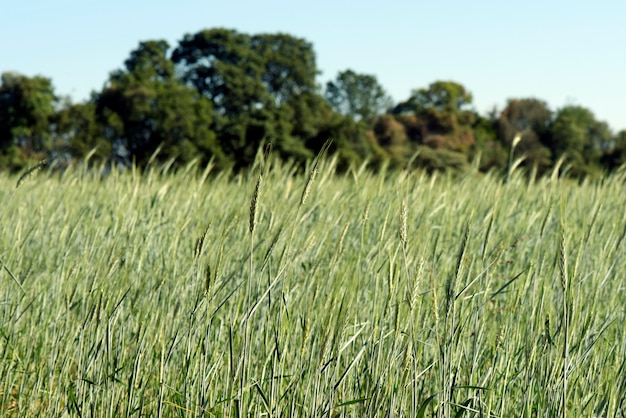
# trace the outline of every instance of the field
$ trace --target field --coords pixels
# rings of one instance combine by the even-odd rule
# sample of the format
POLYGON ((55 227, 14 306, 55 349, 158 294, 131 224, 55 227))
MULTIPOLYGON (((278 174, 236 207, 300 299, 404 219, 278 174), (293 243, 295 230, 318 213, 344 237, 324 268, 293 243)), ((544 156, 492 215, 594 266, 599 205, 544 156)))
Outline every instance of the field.
POLYGON ((626 339, 624 335, 626 250, 625 174, 600 181, 576 183, 553 176, 533 182, 516 172, 506 185, 498 175, 469 174, 459 178, 412 173, 377 174, 361 169, 334 177, 332 160, 309 165, 300 175, 289 164, 258 165, 245 175, 215 174, 192 166, 175 174, 155 168, 141 175, 132 170, 101 179, 97 172, 78 169, 59 175, 34 173, 16 188, 17 177, 0 176, 0 263, 0 417, 55 416, 115 417, 124 416, 330 417, 451 416, 489 417, 624 416, 626 411, 626 339))

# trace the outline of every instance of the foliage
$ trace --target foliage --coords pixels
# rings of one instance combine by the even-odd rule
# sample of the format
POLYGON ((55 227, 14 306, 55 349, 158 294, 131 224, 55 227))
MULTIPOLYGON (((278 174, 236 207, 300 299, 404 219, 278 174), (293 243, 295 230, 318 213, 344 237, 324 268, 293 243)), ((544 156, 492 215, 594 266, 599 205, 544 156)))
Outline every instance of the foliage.
POLYGON ((512 140, 518 133, 522 133, 522 142, 541 143, 545 143, 549 131, 552 114, 546 102, 533 98, 524 98, 522 99, 509 99, 507 105, 501 113, 498 121, 498 125, 501 136, 507 144, 511 144, 512 140))
POLYGON ((374 125, 373 129, 379 144, 384 146, 397 145, 403 145, 409 140, 404 126, 393 117, 393 115, 384 114, 378 117, 374 125))
POLYGON ((276 34, 258 34, 250 37, 250 50, 259 57, 263 67, 261 78, 267 90, 277 104, 283 104, 298 98, 302 94, 316 92, 315 78, 318 73, 313 45, 306 40, 286 34, 280 33, 276 34))
POLYGON ((305 39, 282 33, 248 34, 225 28, 213 28, 185 35, 173 48, 164 40, 143 40, 118 70, 113 71, 102 88, 81 104, 56 96, 50 79, 4 72, 0 86, 0 170, 17 171, 44 158, 52 162, 46 166, 57 170, 89 156, 90 164, 100 161, 144 168, 151 162, 166 163, 180 168, 190 161, 198 161, 202 167, 211 161, 220 169, 243 171, 253 166, 258 149, 269 142, 276 158, 294 162, 301 170, 330 138, 334 142, 329 151, 337 154, 341 171, 364 165, 373 168, 404 168, 419 149, 422 156, 413 160, 413 164, 431 171, 445 169, 456 171, 476 166, 480 171, 502 171, 515 162, 528 174, 547 175, 557 168, 574 177, 598 176, 624 165, 623 135, 613 135, 609 127, 583 106, 566 106, 554 113, 543 100, 532 98, 510 98, 503 110, 481 115, 473 107, 473 95, 465 86, 453 81, 435 81, 425 87, 414 89, 405 101, 393 104, 375 76, 348 69, 340 72, 322 88, 315 78, 319 76, 313 45, 305 39), (520 133, 521 141, 513 150, 511 141, 520 133))
POLYGON ((382 150, 375 144, 370 135, 366 125, 361 121, 355 121, 352 117, 334 114, 332 118, 325 123, 320 129, 318 135, 308 141, 307 146, 317 152, 321 150, 326 141, 330 139, 332 142, 329 151, 336 154, 338 159, 338 170, 345 171, 350 168, 359 167, 369 159, 378 162, 384 158, 382 150))
POLYGON ((436 149, 426 146, 421 146, 417 148, 418 152, 414 161, 415 168, 416 167, 422 168, 429 173, 449 171, 463 172, 468 170, 468 164, 467 155, 460 152, 443 149, 436 149))
POLYGON ((626 164, 626 130, 623 130, 616 134, 612 141, 612 145, 608 151, 603 156, 601 160, 602 165, 606 167, 610 170, 614 170, 626 164))
POLYGON ((507 161, 507 147, 502 139, 498 136, 497 127, 497 118, 495 112, 487 118, 475 113, 472 128, 474 134, 475 140, 473 147, 471 147, 469 155, 470 160, 478 162, 479 169, 484 172, 491 170, 502 170, 506 167, 507 161))
POLYGON ((50 131, 54 141, 52 150, 53 159, 65 165, 69 165, 75 159, 80 159, 93 152, 93 161, 102 161, 107 159, 111 153, 110 143, 100 140, 103 136, 103 127, 96 119, 96 106, 94 102, 74 104, 68 101, 64 106, 51 117, 50 131))
POLYGON ((50 147, 50 137, 48 129, 49 121, 54 111, 54 106, 56 99, 51 80, 41 76, 29 77, 14 73, 4 72, 1 77, 0 92, 0 165, 13 170, 19 169, 35 160, 44 158, 50 147))
POLYGON ((280 153, 301 159, 312 156, 304 147, 305 138, 296 136, 298 124, 317 125, 311 121, 314 112, 310 112, 306 105, 294 110, 295 105, 300 99, 307 100, 315 90, 315 77, 317 73, 312 45, 305 40, 282 34, 273 35, 265 34, 252 36, 225 29, 212 29, 185 36, 173 53, 172 59, 185 82, 214 103, 216 114, 212 127, 218 134, 218 142, 237 166, 248 166, 252 161, 257 149, 263 141, 271 142, 280 153))
POLYGON ((427 88, 422 88, 414 90, 410 98, 398 106, 401 108, 405 108, 414 110, 418 112, 430 110, 433 116, 438 116, 443 120, 447 119, 446 115, 457 114, 471 105, 473 98, 471 93, 464 88, 461 84, 451 81, 438 81, 430 84, 427 88))
POLYGON ((498 128, 500 137, 507 147, 511 147, 511 143, 517 134, 521 134, 521 141, 516 147, 517 154, 522 156, 526 159, 522 162, 526 167, 536 168, 539 173, 543 173, 549 170, 553 163, 553 154, 547 145, 550 141, 550 126, 552 119, 552 112, 544 101, 533 98, 525 98, 521 99, 509 99, 507 105, 501 113, 498 122, 498 128))
POLYGON ((570 105, 559 110, 551 127, 551 139, 550 146, 555 156, 559 157, 566 154, 572 163, 576 175, 580 176, 593 173, 594 168, 598 163, 604 151, 608 149, 612 140, 612 133, 606 123, 598 121, 590 110, 580 106, 570 105))
POLYGON ((326 84, 325 97, 337 112, 354 117, 357 120, 361 120, 369 123, 378 115, 384 112, 392 106, 391 99, 379 83, 374 75, 364 74, 359 74, 349 69, 339 73, 334 81, 330 81, 326 84))
POLYGON ((416 115, 419 135, 419 142, 435 149, 445 149, 465 152, 474 144, 475 140, 471 127, 475 120, 474 113, 468 109, 472 102, 472 94, 460 84, 450 81, 438 81, 430 84, 427 88, 414 90, 410 98, 394 107, 393 113, 399 115, 412 113, 416 115))
POLYGON ((183 163, 199 158, 205 163, 214 158, 220 164, 226 163, 223 153, 216 141, 216 135, 211 129, 213 110, 210 101, 200 95, 193 89, 185 86, 174 77, 174 68, 172 62, 166 56, 169 45, 164 41, 142 42, 125 63, 125 70, 119 70, 111 74, 109 83, 95 98, 96 114, 103 127, 103 135, 109 144, 118 160, 128 162, 133 161, 143 166, 159 148, 162 153, 157 157, 165 159, 174 158, 183 163))

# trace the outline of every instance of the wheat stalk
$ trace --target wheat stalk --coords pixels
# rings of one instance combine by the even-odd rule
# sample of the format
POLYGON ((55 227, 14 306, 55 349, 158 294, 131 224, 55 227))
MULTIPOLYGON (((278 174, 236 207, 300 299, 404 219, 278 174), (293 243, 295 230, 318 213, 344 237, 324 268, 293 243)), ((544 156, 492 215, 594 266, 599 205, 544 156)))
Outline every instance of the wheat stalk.
POLYGON ((331 142, 329 139, 323 146, 316 158, 312 169, 310 173, 302 193, 300 201, 300 206, 303 206, 306 202, 309 195, 311 186, 318 172, 320 159, 321 160, 327 152, 330 146, 331 142))
POLYGON ((406 204, 404 200, 402 200, 401 207, 401 214, 400 219, 401 217, 400 234, 400 239, 404 248, 406 248, 407 242, 407 226, 408 212, 406 204))
POLYGON ((255 188, 253 195, 251 199, 250 207, 249 228, 250 233, 253 234, 256 224, 256 219, 258 202, 263 176, 260 174, 257 180, 255 188))
POLYGON ((16 188, 20 188, 19 187, 23 181, 27 178, 34 172, 42 168, 46 168, 48 164, 48 160, 45 159, 38 162, 38 163, 33 166, 29 167, 19 178, 16 184, 16 188))

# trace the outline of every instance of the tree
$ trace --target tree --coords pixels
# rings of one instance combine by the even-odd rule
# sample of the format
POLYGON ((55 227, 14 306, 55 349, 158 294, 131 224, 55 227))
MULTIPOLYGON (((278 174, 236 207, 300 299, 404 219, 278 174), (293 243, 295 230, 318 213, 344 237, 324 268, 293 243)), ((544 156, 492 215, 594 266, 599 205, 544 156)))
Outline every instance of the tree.
POLYGON ((398 106, 401 108, 408 108, 418 112, 427 109, 433 109, 442 113, 457 114, 466 109, 472 104, 473 96, 463 85, 452 81, 437 81, 432 83, 425 89, 417 89, 413 91, 410 98, 398 106))
POLYGON ((397 121, 393 115, 386 114, 378 117, 374 125, 373 130, 376 136, 378 143, 383 146, 400 146, 404 145, 408 142, 408 138, 405 127, 401 123, 397 121))
POLYGON ((605 122, 598 121, 590 110, 584 107, 575 105, 568 105, 558 111, 551 127, 551 139, 549 145, 556 158, 566 155, 572 165, 573 175, 582 176, 590 174, 597 174, 599 163, 603 153, 610 148, 613 137, 609 127, 605 122))
POLYGON ((414 90, 409 98, 395 107, 392 112, 398 115, 405 115, 411 112, 416 116, 420 132, 419 139, 421 143, 433 148, 442 148, 464 152, 473 145, 475 140, 471 127, 475 120, 475 113, 471 111, 472 95, 463 85, 450 81, 436 81, 426 88, 414 90))
POLYGON ((266 139, 274 144, 274 149, 285 158, 293 158, 301 162, 312 157, 313 153, 305 147, 307 139, 317 135, 325 117, 325 104, 317 92, 316 77, 318 73, 315 55, 312 44, 304 39, 280 33, 276 34, 261 34, 251 36, 251 48, 254 54, 258 55, 263 67, 261 78, 272 100, 265 109, 272 114, 272 126, 267 126, 266 139))
POLYGON ((226 29, 212 29, 185 36, 173 53, 172 58, 183 81, 213 102, 215 109, 213 128, 218 133, 218 140, 224 150, 235 162, 237 167, 243 167, 252 163, 257 149, 264 140, 271 142, 280 155, 307 158, 312 154, 305 147, 306 137, 299 136, 305 133, 310 137, 315 135, 322 121, 314 121, 315 113, 309 104, 315 101, 315 76, 317 72, 312 45, 305 40, 282 34, 262 34, 253 36, 226 29))
POLYGON ((326 85, 325 96, 328 101, 337 112, 354 117, 355 119, 370 122, 378 115, 383 113, 392 106, 392 101, 384 89, 378 82, 375 76, 366 74, 359 74, 349 69, 339 73, 334 81, 329 81, 326 85))
POLYGON ((133 75, 138 81, 152 80, 150 81, 161 81, 165 82, 171 80, 174 76, 174 63, 166 57, 169 50, 169 44, 163 40, 154 40, 152 41, 140 42, 139 47, 131 52, 129 58, 124 62, 126 71, 120 70, 113 73, 111 78, 120 82, 127 74, 133 75))
POLYGON ((313 45, 309 42, 301 38, 297 38, 286 34, 280 33, 276 34, 262 34, 251 36, 250 41, 251 51, 258 56, 262 66, 261 79, 267 90, 274 99, 277 105, 283 104, 303 94, 315 92, 316 88, 315 79, 318 73, 313 45))
POLYGON ((84 157, 93 150, 95 159, 102 160, 107 159, 111 152, 110 143, 102 141, 103 133, 102 125, 96 120, 96 107, 93 101, 83 103, 73 104, 68 100, 63 105, 51 118, 50 130, 53 140, 52 154, 60 164, 69 164, 72 160, 84 157))
POLYGON ((546 145, 549 141, 552 112, 544 101, 533 98, 524 98, 522 99, 509 99, 505 108, 500 114, 497 124, 500 139, 507 147, 511 146, 513 140, 517 134, 521 134, 521 141, 516 147, 516 153, 525 156, 524 165, 532 167, 536 166, 540 174, 546 171, 553 164, 551 151, 546 145))
POLYGON ((179 46, 173 51, 172 60, 183 81, 194 88, 213 103, 217 116, 226 119, 234 115, 250 111, 267 105, 271 98, 261 77, 263 70, 263 63, 260 56, 251 50, 251 40, 249 35, 241 34, 234 30, 222 29, 202 30, 194 35, 188 34, 179 42, 179 46))
POLYGON ((504 169, 507 164, 508 155, 507 148, 503 141, 499 140, 497 129, 497 112, 495 109, 486 117, 475 113, 475 120, 472 125, 472 129, 475 139, 475 143, 470 152, 470 158, 475 161, 479 159, 479 167, 481 171, 487 171, 493 169, 504 169))
POLYGON ((337 155, 338 161, 338 168, 343 171, 351 167, 357 167, 362 164, 367 160, 380 160, 384 158, 383 151, 376 145, 373 137, 368 130, 365 124, 356 121, 351 117, 331 112, 330 117, 320 129, 318 134, 308 141, 308 146, 315 151, 319 151, 327 140, 332 140, 329 152, 337 155))
POLYGON ((2 164, 12 169, 18 169, 30 163, 34 159, 40 159, 44 157, 49 148, 49 120, 54 111, 55 103, 57 99, 50 79, 38 76, 30 77, 14 73, 7 72, 2 74, 0 88, 0 154, 4 154, 2 164))
POLYGON ((518 133, 522 133, 522 141, 535 142, 546 142, 552 115, 552 113, 547 104, 543 101, 533 98, 524 98, 522 99, 508 99, 506 108, 501 112, 498 123, 500 136, 506 143, 510 144, 513 139, 518 133))
POLYGON ((214 157, 218 164, 225 162, 222 150, 217 144, 215 134, 210 127, 213 121, 213 111, 210 101, 182 83, 174 77, 173 63, 167 59, 168 44, 164 40, 153 41, 141 42, 136 50, 132 51, 129 59, 125 61, 125 69, 113 72, 105 89, 95 98, 96 114, 104 127, 103 136, 110 143, 115 158, 127 163, 133 160, 140 165, 145 164, 157 149, 161 148, 160 159, 176 158, 181 164, 199 157, 204 164, 214 157))
POLYGON ((377 117, 373 125, 372 132, 377 145, 383 149, 388 158, 387 159, 391 167, 406 167, 406 164, 416 152, 416 146, 415 142, 411 142, 408 136, 406 118, 389 114, 385 114, 377 117))
POLYGON ((604 154, 601 159, 601 162, 603 166, 610 170, 614 170, 626 164, 626 130, 622 130, 615 135, 613 139, 610 147, 604 154))

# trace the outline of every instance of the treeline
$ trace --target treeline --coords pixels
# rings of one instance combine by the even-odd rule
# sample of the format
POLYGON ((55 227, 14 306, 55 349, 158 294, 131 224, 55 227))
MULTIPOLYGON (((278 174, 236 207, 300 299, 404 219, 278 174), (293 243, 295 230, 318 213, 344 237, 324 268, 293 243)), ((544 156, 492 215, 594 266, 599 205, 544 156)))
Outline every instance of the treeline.
POLYGON ((510 157, 523 158, 521 165, 539 176, 550 171, 561 159, 572 177, 599 176, 626 164, 626 130, 614 134, 606 123, 598 120, 587 107, 571 105, 552 111, 544 101, 534 98, 509 98, 505 108, 482 116, 472 106, 472 93, 459 83, 441 80, 413 91, 404 102, 394 103, 374 76, 346 70, 322 87, 315 81, 318 74, 313 46, 307 40, 280 33, 251 35, 227 29, 212 29, 185 35, 174 49, 164 40, 142 41, 118 70, 112 72, 102 89, 80 104, 56 95, 51 79, 3 72, 0 87, 0 170, 17 171, 44 158, 52 167, 63 167, 90 155, 90 161, 105 161, 123 165, 145 166, 151 158, 183 164, 198 159, 202 165, 212 161, 218 168, 238 170, 250 166, 261 143, 271 142, 275 155, 301 163, 314 156, 328 139, 332 139, 332 149, 343 168, 366 163, 374 169, 383 164, 404 168, 408 163, 429 170, 463 170, 474 164, 484 171, 506 169, 510 157))

